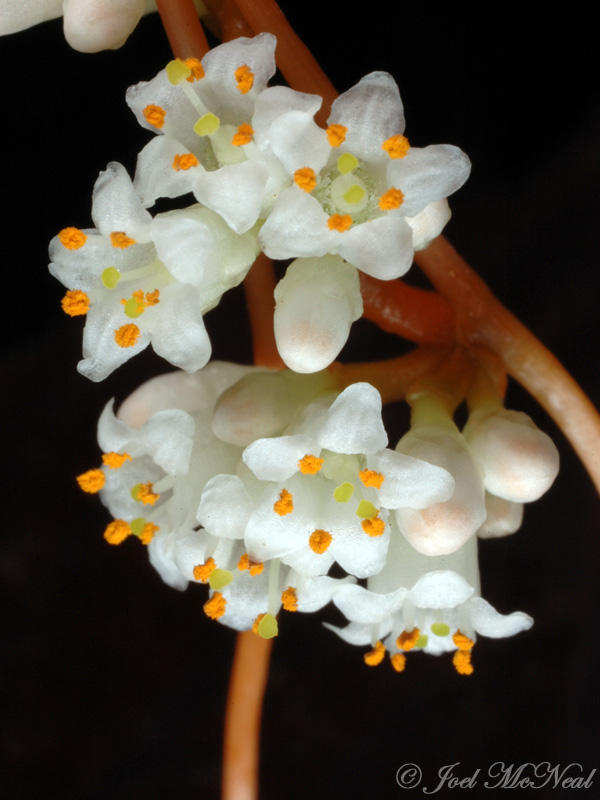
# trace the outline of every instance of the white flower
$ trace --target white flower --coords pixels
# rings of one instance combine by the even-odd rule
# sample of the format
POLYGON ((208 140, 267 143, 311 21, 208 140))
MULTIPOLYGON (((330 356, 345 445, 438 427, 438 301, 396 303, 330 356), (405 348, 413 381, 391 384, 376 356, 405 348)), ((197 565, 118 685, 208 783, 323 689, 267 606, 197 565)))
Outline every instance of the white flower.
POLYGON ((427 557, 415 551, 397 531, 393 531, 387 563, 381 573, 369 579, 367 589, 360 586, 341 587, 334 597, 334 602, 351 622, 344 628, 328 627, 349 643, 357 645, 371 645, 374 649, 365 655, 366 664, 373 665, 380 663, 388 650, 392 665, 398 671, 404 670, 407 651, 415 649, 436 655, 454 650, 453 666, 462 674, 472 674, 471 653, 477 634, 495 638, 503 638, 531 628, 533 620, 521 611, 506 615, 500 614, 480 596, 476 538, 472 538, 460 549, 449 556, 427 557))
POLYGON ((336 560, 349 574, 364 578, 379 571, 385 562, 389 535, 387 524, 389 510, 404 506, 417 508, 448 498, 453 490, 453 480, 446 470, 386 449, 387 439, 381 418, 381 397, 370 384, 360 383, 348 387, 332 403, 329 397, 308 405, 301 420, 295 422, 289 435, 259 439, 248 446, 242 455, 248 469, 236 475, 218 475, 206 486, 198 512, 198 519, 210 533, 244 539, 248 552, 259 560, 280 558, 299 572, 308 575, 323 575, 336 560))
POLYGON ((279 116, 269 128, 269 146, 294 180, 295 185, 281 192, 260 234, 263 249, 271 258, 310 257, 336 253, 359 269, 377 278, 388 279, 399 277, 410 268, 415 244, 422 246, 439 233, 449 216, 444 198, 458 189, 469 176, 470 161, 458 148, 448 145, 434 145, 423 149, 411 147, 404 135, 404 112, 396 83, 388 73, 373 72, 337 98, 332 107, 327 132, 319 128, 307 110, 292 110, 279 116), (417 233, 413 241, 413 227, 417 233))
POLYGON ((211 348, 202 315, 218 304, 223 293, 243 279, 257 254, 256 238, 250 234, 235 236, 217 214, 197 205, 152 217, 143 207, 124 168, 114 161, 99 177, 94 188, 92 214, 96 230, 63 229, 50 243, 51 273, 70 289, 61 303, 69 315, 87 314, 83 343, 83 359, 77 367, 80 372, 95 381, 101 380, 151 342, 156 352, 171 363, 188 371, 194 371, 204 366, 210 357, 211 348))

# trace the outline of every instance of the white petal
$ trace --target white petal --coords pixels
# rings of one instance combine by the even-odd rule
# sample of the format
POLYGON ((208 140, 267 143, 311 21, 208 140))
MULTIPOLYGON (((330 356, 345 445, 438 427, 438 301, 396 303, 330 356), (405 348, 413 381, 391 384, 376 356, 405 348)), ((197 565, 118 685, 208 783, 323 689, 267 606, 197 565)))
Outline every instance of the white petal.
POLYGON ((381 416, 382 405, 380 393, 370 384, 362 382, 353 384, 345 389, 335 400, 328 411, 326 423, 319 435, 320 446, 339 453, 353 454, 358 453, 373 453, 383 449, 387 444, 388 440, 381 416))
POLYGON ((473 595, 474 589, 462 576, 455 572, 449 571, 437 571, 429 572, 420 578, 410 591, 408 597, 416 607, 434 609, 453 608, 465 602, 473 595))
POLYGON ((357 585, 342 586, 337 590, 333 599, 334 604, 342 611, 349 621, 367 625, 379 622, 396 611, 400 609, 408 592, 406 588, 401 588, 394 592, 386 595, 375 593, 357 585))
POLYGON ((394 135, 403 133, 405 125, 403 107, 396 82, 390 74, 383 72, 372 72, 364 77, 353 87, 339 96, 333 103, 328 124, 341 124, 348 128, 344 148, 366 161, 379 161, 389 158, 382 148, 383 142, 394 135))
POLYGON ((413 258, 413 238, 412 229, 401 216, 390 214, 354 226, 340 235, 337 250, 341 256, 365 273, 381 280, 388 280, 400 277, 406 273, 412 264, 413 258))
MULTIPOLYGON (((371 644, 372 636, 372 626, 368 625, 363 625, 356 623, 351 623, 344 628, 340 628, 329 623, 323 623, 324 627, 332 631, 349 644, 358 645, 366 645, 371 644)), ((380 626, 379 631, 383 630, 386 632, 380 634, 378 638, 381 638, 388 634, 391 627, 391 618, 387 626, 383 628, 380 626)))
POLYGON ((243 453, 243 459, 246 464, 260 480, 273 481, 284 481, 299 471, 298 461, 315 449, 315 442, 305 435, 294 435, 259 439, 248 446, 243 453))
POLYGON ((325 131, 314 122, 311 114, 301 111, 289 111, 276 119, 272 124, 269 133, 272 150, 282 163, 290 174, 301 168, 307 167, 313 169, 317 175, 328 160, 331 150, 325 131))
POLYGON ((289 368, 300 373, 312 373, 326 368, 337 356, 347 340, 352 322, 362 316, 362 300, 357 272, 352 266, 344 262, 339 256, 330 255, 319 258, 296 260, 289 266, 285 276, 278 284, 275 290, 276 306, 274 320, 275 336, 279 353, 289 368))
POLYGON ((173 535, 166 532, 159 531, 153 537, 147 548, 150 562, 157 571, 164 582, 173 588, 183 590, 187 587, 188 581, 181 572, 174 558, 175 539, 173 535))
POLYGON ((311 613, 317 611, 330 602, 340 588, 345 586, 355 579, 349 576, 343 579, 335 579, 327 576, 307 577, 303 577, 291 572, 287 582, 296 589, 298 611, 307 613, 311 613))
POLYGON ((268 175, 265 165, 254 161, 246 161, 241 163, 223 167, 217 170, 201 172, 194 185, 194 193, 197 199, 206 206, 219 214, 236 233, 245 233, 256 224, 261 208, 268 175))
POLYGON ((270 127, 278 117, 290 111, 303 111, 311 117, 318 111, 322 104, 322 98, 317 95, 298 92, 285 86, 274 86, 266 89, 257 96, 252 121, 252 125, 257 143, 261 149, 270 147, 271 142, 270 135, 270 127))
POLYGON ((63 9, 65 38, 72 47, 80 52, 93 53, 106 49, 115 49, 122 46, 137 25, 145 10, 146 5, 145 0, 64 0, 63 9))
POLYGON ((164 358, 172 364, 189 372, 193 372, 203 367, 208 362, 211 352, 211 345, 203 322, 202 309, 197 292, 193 287, 182 285, 183 286, 168 287, 161 293, 159 313, 153 323, 152 344, 156 353, 164 358))
POLYGON ((197 519, 209 533, 215 536, 237 539, 242 538, 251 510, 251 503, 250 498, 242 481, 236 475, 218 475, 208 481, 203 491, 197 514, 197 519))
POLYGON ((482 635, 493 638, 502 638, 514 635, 522 631, 527 630, 533 625, 533 619, 528 615, 522 612, 515 612, 505 615, 499 613, 486 601, 480 597, 473 597, 468 604, 468 609, 472 624, 476 631, 482 635))
POLYGON ((138 155, 133 185, 145 207, 153 206, 157 198, 162 197, 174 198, 191 192, 198 173, 204 169, 200 165, 186 169, 173 169, 173 163, 176 156, 188 152, 186 147, 175 139, 165 136, 160 136, 151 139, 138 155))
POLYGON ((192 442, 195 426, 193 418, 184 411, 177 409, 159 411, 150 418, 142 430, 140 439, 148 453, 158 465, 162 467, 168 474, 185 474, 188 469, 192 448, 192 442))
POLYGON ((128 442, 136 435, 130 426, 116 417, 114 413, 114 399, 111 399, 105 406, 101 414, 98 422, 97 433, 98 443, 103 452, 119 452, 123 450, 128 442))
POLYGON ((486 519, 476 534, 481 538, 494 538, 511 534, 515 532, 521 527, 523 516, 524 507, 522 503, 512 502, 488 493, 486 493, 485 506, 486 504, 486 519))
POLYGON ((341 235, 337 232, 330 230, 327 225, 328 217, 317 200, 298 187, 294 186, 281 192, 269 216, 260 231, 259 238, 264 251, 270 258, 281 259, 300 257, 321 256, 334 251, 341 235))
POLYGON ((380 500, 386 508, 394 509, 399 507, 424 508, 434 503, 448 500, 453 494, 455 483, 454 478, 447 470, 416 458, 415 458, 386 449, 372 457, 372 468, 384 475, 384 481, 378 493, 380 500))
POLYGON ((124 167, 117 162, 110 162, 105 171, 101 172, 95 183, 93 193, 92 216, 95 225, 103 235, 109 237, 112 232, 122 232, 137 241, 147 241, 149 237, 149 225, 151 221, 151 216, 144 208, 124 167))
POLYGON ((410 226, 413 232, 413 248, 416 251, 426 248, 430 242, 440 234, 451 217, 451 213, 448 201, 444 198, 430 203, 413 217, 406 217, 405 220, 410 226))

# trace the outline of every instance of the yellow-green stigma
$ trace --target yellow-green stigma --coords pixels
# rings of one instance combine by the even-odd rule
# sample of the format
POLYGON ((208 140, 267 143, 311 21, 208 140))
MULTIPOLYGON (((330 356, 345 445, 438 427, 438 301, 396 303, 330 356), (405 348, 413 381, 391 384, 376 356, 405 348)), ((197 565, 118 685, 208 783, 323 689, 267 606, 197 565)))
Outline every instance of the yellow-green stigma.
POLYGON ((278 634, 278 624, 274 615, 266 613, 259 622, 257 628, 257 632, 260 637, 266 639, 275 638, 278 634))
POLYGON ((450 632, 450 628, 446 623, 434 623, 430 626, 431 632, 437 636, 443 637, 447 636, 450 632))
POLYGON ((214 133, 220 128, 220 119, 215 114, 208 112, 197 120, 193 127, 194 132, 199 136, 206 136, 214 133))
POLYGON ((211 589, 217 591, 223 588, 233 581, 233 573, 227 570, 216 568, 211 573, 208 581, 211 589))
POLYGON ((181 59, 174 59, 167 64, 166 69, 166 74, 168 79, 171 84, 176 85, 191 75, 191 69, 181 59))
POLYGON ((139 299, 133 296, 128 299, 124 305, 124 312, 127 317, 131 318, 135 318, 140 316, 144 312, 145 308, 143 302, 141 304, 139 299))
POLYGON ((117 286, 121 278, 121 273, 116 267, 112 267, 112 266, 107 268, 102 272, 101 277, 102 282, 105 287, 111 289, 117 286))
POLYGON ((414 645, 414 649, 421 649, 425 647, 426 647, 428 640, 428 636, 423 634, 419 636, 414 645))
POLYGON ((358 185, 354 184, 344 193, 343 197, 345 201, 350 204, 356 204, 360 202, 366 194, 365 189, 358 185))
POLYGON ((354 493, 354 488, 353 484, 349 482, 345 482, 340 485, 334 490, 333 495, 334 499, 339 503, 345 503, 350 500, 354 493))
POLYGON ((365 500, 361 500, 357 508, 356 513, 357 516, 364 519, 371 519, 377 515, 378 511, 376 507, 369 501, 365 500))
POLYGON ((357 158, 350 153, 344 153, 338 158, 337 163, 337 167, 339 172, 343 175, 353 171, 357 167, 359 163, 357 158))

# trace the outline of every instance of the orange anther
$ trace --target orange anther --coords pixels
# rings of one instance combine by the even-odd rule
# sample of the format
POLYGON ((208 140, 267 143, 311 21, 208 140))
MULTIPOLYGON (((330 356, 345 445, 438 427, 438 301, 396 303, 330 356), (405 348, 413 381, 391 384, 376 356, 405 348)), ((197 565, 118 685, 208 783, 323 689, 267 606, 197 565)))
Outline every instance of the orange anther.
POLYGON ((343 143, 346 137, 347 127, 340 124, 332 124, 327 128, 326 133, 329 143, 331 147, 337 147, 343 143))
POLYGON ((264 570, 264 563, 251 560, 247 553, 244 553, 241 557, 237 565, 238 569, 242 571, 248 570, 251 576, 255 576, 261 574, 264 570))
POLYGON ((390 661, 393 668, 396 672, 402 672, 405 670, 406 662, 406 658, 404 654, 400 653, 396 653, 390 656, 390 661))
POLYGON ((213 620, 217 620, 224 615, 226 608, 226 600, 220 592, 215 592, 209 600, 204 604, 203 609, 206 615, 213 620))
POLYGON ((291 587, 287 587, 283 592, 281 596, 281 600, 282 606, 285 610, 290 612, 294 612, 298 611, 297 596, 295 588, 291 587))
POLYGON ((201 61, 199 59, 192 57, 184 59, 185 65, 191 70, 191 74, 185 79, 189 82, 194 82, 195 80, 199 80, 203 78, 205 74, 201 61))
POLYGON ((273 509, 279 516, 284 516, 292 512, 294 507, 293 504, 293 498, 291 493, 285 489, 283 489, 280 494, 279 499, 274 503, 273 509))
POLYGON ((454 653, 453 662, 454 667, 459 674, 464 675, 470 675, 475 671, 471 663, 471 650, 459 650, 454 653))
POLYGON ((364 662, 369 666, 377 666, 384 660, 386 649, 381 641, 377 641, 373 649, 367 653, 363 655, 364 662))
POLYGON ((402 158, 406 156, 410 148, 408 139, 402 135, 394 135, 386 140, 382 145, 382 149, 386 151, 391 159, 395 159, 402 158))
POLYGON ((235 146, 240 146, 248 144, 252 139, 254 133, 253 129, 249 123, 242 123, 238 128, 236 133, 232 139, 232 144, 235 146))
POLYGON ((420 635, 420 629, 416 627, 411 631, 403 631, 397 638, 396 643, 399 648, 405 651, 410 651, 415 645, 420 635))
POLYGON ((381 488, 381 486, 384 480, 384 476, 382 474, 372 470, 366 469, 359 472, 359 477, 363 484, 367 487, 372 487, 377 489, 381 488))
POLYGON ((249 66, 247 65, 242 65, 236 69, 234 74, 238 90, 243 94, 249 92, 253 85, 254 81, 254 75, 249 66))
POLYGON ((145 484, 140 484, 136 487, 135 496, 136 500, 146 505, 154 505, 161 495, 153 492, 153 485, 151 481, 145 484))
POLYGON ((198 165, 198 160, 194 154, 190 153, 186 153, 182 154, 176 154, 172 163, 172 168, 176 171, 187 170, 198 165))
POLYGON ((328 222, 328 228, 331 230, 336 230, 339 232, 344 232, 349 229, 352 225, 352 217, 347 214, 342 215, 336 213, 329 217, 328 222))
POLYGON ((127 460, 131 460, 131 456, 127 453, 119 453, 111 451, 102 455, 102 461, 104 465, 112 469, 117 469, 121 467, 127 460))
POLYGON ((136 324, 129 323, 115 330, 114 339, 118 346, 125 348, 134 346, 140 334, 140 330, 136 324))
POLYGON ((166 110, 159 106, 152 104, 150 104, 143 109, 143 115, 148 123, 159 129, 163 127, 166 116, 166 110))
POLYGON ((384 521, 376 516, 372 518, 363 520, 361 524, 363 531, 371 537, 376 537, 380 536, 384 533, 385 525, 384 521))
POLYGON ((325 459, 308 454, 298 461, 298 466, 302 474, 312 475, 318 473, 321 469, 325 459))
POLYGON ((318 554, 324 553, 330 546, 332 539, 332 535, 327 531, 321 529, 317 529, 310 534, 309 541, 309 546, 312 551, 318 554))
POLYGON ((79 486, 84 492, 92 494, 99 492, 103 487, 105 483, 105 473, 100 469, 92 469, 76 477, 77 482, 79 486))
POLYGON ((312 192, 315 187, 317 182, 315 173, 313 169, 309 167, 298 168, 294 173, 294 181, 298 187, 308 193, 312 192))
POLYGON ((155 289, 151 292, 147 292, 145 296, 145 306, 153 306, 159 304, 159 299, 160 293, 159 289, 155 289))
POLYGON ((474 645, 474 641, 465 635, 460 632, 460 630, 456 630, 458 631, 453 635, 452 639, 458 650, 463 651, 470 651, 474 645))
POLYGON ((258 635, 258 627, 261 621, 266 615, 266 613, 260 613, 256 618, 253 623, 252 628, 251 627, 252 632, 258 635))
POLYGON ((379 208, 384 211, 396 209, 400 207, 404 199, 404 195, 402 191, 393 187, 392 187, 381 196, 379 200, 379 208))
POLYGON ((104 532, 104 538, 110 545, 119 545, 132 533, 130 525, 125 520, 117 519, 111 522, 106 528, 104 532))
POLYGON ((113 247, 121 249, 125 249, 136 243, 136 240, 128 236, 127 236, 125 232, 111 232, 110 237, 111 243, 113 247))
POLYGON ((61 301, 61 306, 64 312, 72 317, 87 314, 90 306, 90 301, 88 295, 84 292, 80 290, 68 290, 61 301))
POLYGON ((209 557, 203 564, 196 565, 193 570, 194 579, 206 584, 211 574, 216 567, 215 561, 213 557, 209 557))
POLYGON ((159 530, 159 526, 156 525, 150 522, 147 522, 142 529, 139 535, 142 544, 147 545, 151 542, 156 531, 159 530))
POLYGON ((65 248, 71 250, 76 250, 81 248, 85 244, 87 237, 85 233, 76 227, 68 227, 61 230, 58 234, 58 239, 65 248))

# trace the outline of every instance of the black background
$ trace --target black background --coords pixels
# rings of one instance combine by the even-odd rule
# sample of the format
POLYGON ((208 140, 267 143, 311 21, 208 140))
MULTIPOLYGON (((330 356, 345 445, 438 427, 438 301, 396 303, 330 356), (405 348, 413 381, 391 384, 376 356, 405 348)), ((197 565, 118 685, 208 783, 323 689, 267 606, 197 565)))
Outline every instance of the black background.
MULTIPOLYGON (((62 226, 88 226, 92 183, 109 160, 121 160, 132 172, 136 153, 147 140, 123 100, 127 85, 153 76, 171 56, 157 17, 146 18, 122 50, 90 56, 74 53, 64 44, 59 21, 2 40, 4 157, 3 178, 3 374, 4 525, 0 561, 5 589, 2 670, 7 704, 1 796, 13 798, 185 798, 218 796, 223 707, 235 634, 203 617, 204 590, 194 586, 181 595, 161 583, 138 542, 108 548, 101 535, 108 518, 96 499, 79 494, 72 477, 99 462, 93 428, 108 397, 122 398, 144 379, 169 368, 149 351, 97 386, 75 373, 81 345, 81 321, 63 316, 58 302, 65 291, 46 271, 48 241, 62 226)), ((502 641, 480 639, 474 651, 475 675, 458 677, 447 658, 409 657, 406 673, 397 676, 386 663, 374 671, 363 666, 361 653, 322 629, 320 619, 339 620, 334 610, 316 616, 287 615, 277 639, 265 706, 261 798, 401 797, 394 773, 406 761, 419 764, 431 789, 441 766, 456 762, 460 778, 496 762, 581 762, 585 774, 600 766, 598 756, 598 521, 595 489, 563 436, 523 390, 511 384, 507 405, 527 411, 554 438, 561 452, 562 471, 549 495, 527 509, 522 532, 481 546, 483 594, 501 611, 525 610, 537 620, 530 632, 502 641)), ((468 13, 460 2, 434 11, 432 6, 369 4, 354 12, 339 4, 285 3, 284 10, 341 91, 372 69, 388 69, 397 78, 406 108, 407 134, 414 145, 448 141, 463 148, 474 162, 471 179, 452 201, 454 215, 446 234, 507 305, 554 351, 590 395, 597 401, 598 207, 600 113, 592 23, 575 5, 531 4, 520 6, 481 4, 468 13)), ((242 291, 234 290, 206 317, 215 357, 249 362, 242 291)), ((398 352, 398 343, 363 321, 355 326, 343 359, 377 358, 398 352)), ((398 436, 406 415, 394 407, 387 414, 391 432, 398 436)), ((570 792, 545 788, 537 797, 568 796, 570 792)), ((481 777, 471 796, 490 796, 481 777)))

